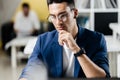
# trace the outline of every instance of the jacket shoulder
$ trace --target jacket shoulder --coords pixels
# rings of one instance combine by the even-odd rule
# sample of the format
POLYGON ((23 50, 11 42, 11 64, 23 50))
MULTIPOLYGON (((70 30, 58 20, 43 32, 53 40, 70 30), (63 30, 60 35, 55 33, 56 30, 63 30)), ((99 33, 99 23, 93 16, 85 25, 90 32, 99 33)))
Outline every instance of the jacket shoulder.
POLYGON ((93 31, 86 29, 85 28, 85 32, 84 32, 86 36, 90 39, 95 40, 101 40, 99 39, 104 38, 104 35, 103 34, 99 32, 93 31))
POLYGON ((50 32, 46 32, 44 33, 39 35, 38 38, 40 38, 46 40, 48 37, 49 39, 49 40, 53 38, 57 32, 58 31, 54 30, 50 32))
POLYGON ((42 50, 47 49, 45 48, 49 45, 50 46, 55 38, 55 36, 57 33, 57 31, 55 30, 53 31, 44 33, 39 35, 38 38, 39 46, 40 46, 42 50))
POLYGON ((106 42, 104 35, 102 33, 94 31, 91 31, 86 29, 85 33, 86 32, 87 39, 87 43, 90 45, 96 46, 94 48, 96 47, 96 50, 102 49, 101 50, 107 51, 106 42))

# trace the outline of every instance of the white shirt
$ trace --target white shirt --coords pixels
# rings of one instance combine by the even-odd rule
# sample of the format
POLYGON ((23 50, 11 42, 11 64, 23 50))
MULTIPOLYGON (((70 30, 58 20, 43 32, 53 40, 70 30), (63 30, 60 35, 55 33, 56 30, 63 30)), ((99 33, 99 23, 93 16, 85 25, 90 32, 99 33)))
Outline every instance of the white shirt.
POLYGON ((15 20, 14 29, 18 30, 17 38, 18 37, 26 36, 30 35, 32 30, 35 29, 37 30, 40 29, 40 25, 37 15, 36 16, 35 12, 31 11, 29 11, 29 15, 27 16, 28 17, 24 16, 23 12, 18 12, 18 14, 16 16, 15 20))
POLYGON ((74 57, 74 53, 68 48, 66 44, 64 44, 63 49, 63 72, 65 73, 65 77, 74 77, 74 62, 75 64, 74 60, 75 58, 74 57))

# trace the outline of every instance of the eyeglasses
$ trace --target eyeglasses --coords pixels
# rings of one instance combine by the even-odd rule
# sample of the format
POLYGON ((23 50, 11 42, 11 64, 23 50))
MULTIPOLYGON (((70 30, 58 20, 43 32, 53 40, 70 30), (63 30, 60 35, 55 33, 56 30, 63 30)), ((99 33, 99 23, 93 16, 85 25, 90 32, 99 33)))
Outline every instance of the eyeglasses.
POLYGON ((62 21, 65 22, 66 21, 68 17, 68 13, 64 13, 62 14, 61 14, 57 16, 53 15, 49 15, 47 19, 48 19, 49 22, 55 22, 57 19, 62 21))

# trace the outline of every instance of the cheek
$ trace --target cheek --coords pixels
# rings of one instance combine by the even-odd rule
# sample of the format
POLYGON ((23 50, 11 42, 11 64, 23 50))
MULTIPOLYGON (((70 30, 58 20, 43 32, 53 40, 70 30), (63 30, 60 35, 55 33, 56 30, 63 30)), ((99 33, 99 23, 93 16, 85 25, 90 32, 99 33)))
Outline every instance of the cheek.
POLYGON ((53 27, 57 30, 59 30, 57 28, 57 24, 53 23, 53 27))
POLYGON ((67 22, 67 23, 71 28, 73 26, 74 20, 74 19, 70 17, 67 22))

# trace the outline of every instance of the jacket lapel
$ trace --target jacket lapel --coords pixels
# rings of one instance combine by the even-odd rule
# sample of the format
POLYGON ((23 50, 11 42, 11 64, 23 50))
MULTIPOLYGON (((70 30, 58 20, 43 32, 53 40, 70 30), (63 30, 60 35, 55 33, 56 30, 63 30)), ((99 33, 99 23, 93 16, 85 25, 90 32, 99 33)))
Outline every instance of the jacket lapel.
POLYGON ((55 65, 53 66, 56 66, 56 73, 57 71, 56 75, 55 73, 56 77, 61 77, 62 76, 63 66, 62 67, 63 63, 62 65, 63 57, 62 59, 63 56, 62 55, 63 51, 62 53, 63 49, 62 51, 62 46, 59 45, 58 40, 58 34, 57 32, 53 40, 53 44, 52 48, 54 61, 55 61, 55 65))

